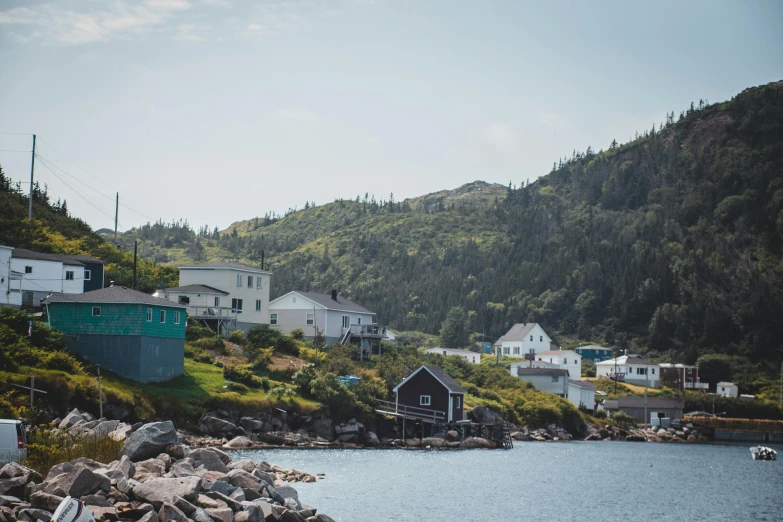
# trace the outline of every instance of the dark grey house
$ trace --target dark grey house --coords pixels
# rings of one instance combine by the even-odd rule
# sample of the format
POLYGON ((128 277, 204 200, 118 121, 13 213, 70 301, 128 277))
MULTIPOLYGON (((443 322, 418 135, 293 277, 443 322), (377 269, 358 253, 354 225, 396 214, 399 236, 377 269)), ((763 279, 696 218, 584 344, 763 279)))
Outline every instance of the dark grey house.
POLYGON ((683 414, 684 400, 682 399, 651 397, 621 397, 615 400, 605 400, 602 407, 610 413, 619 410, 635 418, 639 423, 650 424, 650 418, 658 418, 681 419, 683 414), (648 419, 645 419, 645 400, 648 419))
POLYGON ((444 370, 438 366, 422 365, 395 387, 397 411, 401 413, 407 413, 415 417, 423 418, 428 416, 428 412, 432 412, 432 418, 438 423, 447 423, 460 421, 464 419, 464 398, 466 391, 444 370))

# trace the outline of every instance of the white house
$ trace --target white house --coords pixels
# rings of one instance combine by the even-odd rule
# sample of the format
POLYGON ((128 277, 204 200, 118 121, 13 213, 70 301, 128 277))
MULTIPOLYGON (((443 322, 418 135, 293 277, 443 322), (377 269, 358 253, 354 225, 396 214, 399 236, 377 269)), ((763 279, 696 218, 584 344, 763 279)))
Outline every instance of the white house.
POLYGON ((21 300, 22 305, 32 307, 40 307, 40 301, 51 294, 77 294, 103 288, 103 270, 104 262, 98 259, 82 255, 54 254, 38 252, 25 249, 14 248, 11 254, 11 271, 21 274, 20 284, 21 300))
POLYGON ((595 401, 595 385, 588 381, 569 379, 568 384, 568 390, 567 399, 573 404, 578 407, 582 406, 590 411, 594 411, 595 401))
POLYGON ((521 366, 517 368, 517 377, 531 383, 538 390, 555 394, 565 398, 568 394, 568 374, 567 370, 558 368, 529 368, 521 366))
POLYGON ((643 356, 635 354, 629 354, 596 363, 596 376, 614 379, 616 374, 618 381, 636 385, 659 388, 660 368, 658 364, 647 361, 643 356))
POLYGON ((424 350, 424 353, 428 353, 437 354, 445 356, 456 356, 461 358, 472 364, 480 364, 481 360, 481 354, 476 352, 462 349, 442 348, 432 348, 424 350))
POLYGON ((536 354, 536 359, 539 361, 543 361, 558 365, 561 368, 567 369, 571 379, 581 379, 581 366, 582 356, 575 352, 568 350, 548 350, 536 354))
POLYGON ((307 292, 292 291, 270 302, 269 309, 269 325, 286 333, 298 328, 303 330, 306 338, 312 339, 318 333, 324 336, 328 345, 340 342, 346 342, 352 338, 361 340, 360 344, 364 345, 364 340, 385 338, 385 329, 373 324, 373 318, 375 314, 358 304, 338 295, 337 290, 332 290, 331 295, 307 292))
POLYGON ((535 361, 526 361, 516 362, 509 365, 510 375, 517 377, 518 375, 517 370, 520 368, 541 368, 556 369, 560 369, 559 365, 543 361, 533 360, 535 361))
POLYGON ((0 245, 0 288, 2 292, 0 296, 0 306, 21 307, 22 302, 21 297, 21 282, 22 274, 18 272, 13 271, 11 267, 12 265, 11 261, 13 248, 0 245))
POLYGON ((722 382, 717 382, 716 389, 716 394, 725 397, 738 397, 738 386, 731 382, 722 382))
POLYGON ((550 350, 551 344, 551 339, 538 323, 517 323, 504 335, 497 340, 494 344, 495 350, 501 350, 501 355, 515 357, 524 358, 532 349, 535 354, 550 350))
POLYGON ((187 314, 215 327, 222 333, 232 329, 247 330, 255 325, 269 322, 269 295, 271 279, 271 273, 262 269, 236 263, 217 262, 195 265, 179 266, 179 287, 158 290, 154 295, 187 306, 187 314))

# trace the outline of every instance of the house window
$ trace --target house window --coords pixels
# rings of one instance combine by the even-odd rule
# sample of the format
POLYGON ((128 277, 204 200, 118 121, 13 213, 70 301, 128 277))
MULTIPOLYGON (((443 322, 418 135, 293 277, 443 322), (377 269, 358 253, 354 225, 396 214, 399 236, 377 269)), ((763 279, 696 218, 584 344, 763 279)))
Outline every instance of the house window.
POLYGON ((247 286, 248 288, 252 288, 253 286, 253 276, 247 276, 247 286))
POLYGON ((178 303, 182 305, 188 305, 190 302, 190 300, 188 296, 179 296, 178 299, 178 303))
POLYGON ((88 281, 91 280, 91 270, 89 270, 85 269, 84 274, 84 279, 88 281))
POLYGON ((219 296, 215 296, 214 299, 214 305, 215 307, 219 307, 220 305, 220 298, 219 296))
POLYGON ((350 325, 350 316, 342 316, 342 327, 344 328, 348 328, 350 325))
POLYGON ((543 336, 540 336, 540 342, 543 342, 543 336))
POLYGON ((503 347, 503 355, 509 355, 509 347, 503 347))
POLYGON ((530 335, 530 341, 532 342, 534 340, 534 336, 532 335, 530 335))
POLYGON ((552 376, 552 382, 555 382, 553 383, 559 382, 559 376, 552 376))
POLYGON ((257 288, 260 289, 262 288, 262 278, 261 276, 257 276, 256 281, 257 288))
POLYGON ((687 370, 687 374, 692 374, 692 368, 688 368, 687 370))
POLYGON ((160 318, 160 323, 165 323, 166 321, 166 312, 165 310, 161 310, 159 320, 160 318))
POLYGON ((513 354, 515 355, 519 355, 520 353, 520 348, 518 347, 514 347, 513 350, 513 354))
POLYGON ((179 311, 175 311, 174 314, 174 324, 179 324, 180 322, 180 313, 179 311))
POLYGON ((457 396, 455 398, 454 404, 455 408, 460 408, 461 406, 461 397, 457 396))
POLYGON ((256 300, 256 304, 255 309, 260 312, 262 309, 262 305, 261 300, 256 300))
POLYGON ((242 299, 232 298, 232 303, 231 307, 232 309, 232 313, 242 313, 243 305, 243 301, 242 299))
POLYGON ((427 406, 431 405, 431 396, 429 395, 421 395, 420 398, 420 405, 427 406))
POLYGON ((152 318, 152 310, 151 308, 147 308, 146 313, 146 320, 147 322, 151 322, 152 318))
POLYGON ((65 280, 70 280, 70 281, 74 280, 74 271, 66 271, 65 276, 65 280))
POLYGON ((632 374, 633 372, 633 368, 631 367, 629 367, 629 372, 627 373, 632 374))
POLYGON ((314 315, 313 313, 310 313, 306 314, 306 324, 309 325, 313 325, 314 323, 314 315))
POLYGON ((652 368, 651 370, 653 375, 655 375, 655 368, 652 368))
POLYGON ((101 316, 101 308, 99 307, 92 307, 92 315, 93 317, 97 317, 101 316))
POLYGON ((31 274, 33 271, 33 267, 31 266, 25 266, 25 274, 31 274))
POLYGON ((362 324, 362 319, 363 318, 359 317, 357 319, 357 324, 360 325, 362 324))
POLYGON ((442 353, 442 355, 446 356, 447 354, 448 353, 444 350, 442 353))
POLYGON ((242 276, 241 274, 237 274, 236 277, 237 287, 242 287, 242 276))
POLYGON ((271 313, 270 316, 270 324, 273 325, 277 325, 278 323, 278 314, 276 313, 271 313))

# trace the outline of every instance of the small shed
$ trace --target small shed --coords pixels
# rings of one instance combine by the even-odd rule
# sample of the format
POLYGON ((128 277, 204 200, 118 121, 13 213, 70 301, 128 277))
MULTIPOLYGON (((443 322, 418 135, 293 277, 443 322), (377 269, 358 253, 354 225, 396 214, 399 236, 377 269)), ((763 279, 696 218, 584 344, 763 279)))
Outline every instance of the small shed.
POLYGON ((578 407, 583 407, 589 411, 593 411, 595 406, 595 385, 588 381, 569 379, 568 382, 568 394, 567 399, 573 404, 578 407))
POLYGON ((725 397, 738 397, 738 386, 731 382, 726 382, 722 381, 717 383, 716 388, 716 394, 725 397))
POLYGON ((681 419, 683 415, 684 400, 671 398, 647 397, 619 397, 616 401, 604 400, 604 409, 610 412, 619 410, 633 417, 639 422, 649 424, 651 419, 660 419, 664 418, 673 419, 681 419), (645 418, 645 409, 647 412, 648 418, 645 418))
POLYGON ((543 368, 517 367, 517 376, 521 379, 531 383, 536 389, 546 392, 553 393, 562 397, 567 397, 568 393, 568 378, 569 374, 568 370, 560 368, 543 368))
POLYGON ((438 366, 422 365, 395 387, 397 412, 408 413, 415 417, 425 417, 432 413, 432 419, 441 422, 456 422, 464 419, 464 396, 466 392, 448 373, 438 366))
POLYGON ((186 325, 185 306, 120 286, 113 286, 103 289, 77 294, 48 296, 44 301, 50 325, 55 329, 65 334, 71 350, 86 359, 123 377, 141 382, 159 382, 169 380, 184 373, 184 345, 186 325))

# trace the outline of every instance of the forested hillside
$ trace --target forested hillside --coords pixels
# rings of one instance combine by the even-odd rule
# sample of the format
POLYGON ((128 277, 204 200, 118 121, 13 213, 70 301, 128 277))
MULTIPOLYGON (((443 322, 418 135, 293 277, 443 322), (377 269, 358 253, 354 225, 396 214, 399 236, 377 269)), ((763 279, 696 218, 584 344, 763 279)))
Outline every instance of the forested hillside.
MULTIPOLYGON (((7 178, 0 165, 0 245, 32 249, 40 252, 91 255, 103 260, 107 263, 105 271, 105 285, 114 280, 116 284, 131 287, 133 279, 133 252, 119 249, 107 243, 83 221, 69 215, 66 201, 59 198, 53 203, 46 187, 41 188, 36 182, 33 191, 33 221, 28 220, 29 199, 22 191, 19 183, 7 178)), ((151 291, 159 287, 161 282, 168 284, 177 282, 178 275, 175 268, 158 265, 140 258, 137 268, 137 288, 144 291, 151 291)))
POLYGON ((690 362, 705 354, 735 355, 772 373, 783 358, 783 266, 780 261, 783 224, 783 82, 746 90, 727 103, 693 105, 676 118, 674 113, 627 144, 611 143, 607 151, 576 153, 532 184, 502 188, 477 182, 457 191, 401 202, 364 197, 327 204, 237 223, 224 232, 158 224, 125 235, 125 242, 141 236, 151 253, 165 260, 234 258, 257 264, 264 249, 273 277, 273 295, 293 289, 327 291, 333 287, 378 313, 380 321, 399 329, 436 333, 450 308, 459 304, 469 311, 469 328, 495 338, 516 321, 537 321, 553 332, 690 362))

